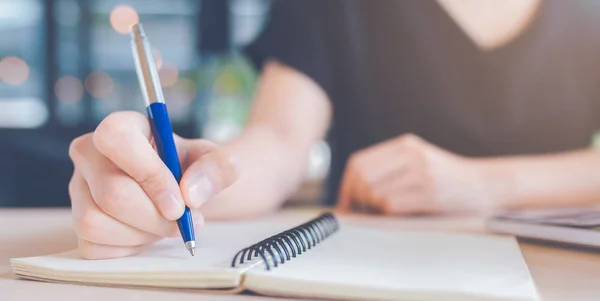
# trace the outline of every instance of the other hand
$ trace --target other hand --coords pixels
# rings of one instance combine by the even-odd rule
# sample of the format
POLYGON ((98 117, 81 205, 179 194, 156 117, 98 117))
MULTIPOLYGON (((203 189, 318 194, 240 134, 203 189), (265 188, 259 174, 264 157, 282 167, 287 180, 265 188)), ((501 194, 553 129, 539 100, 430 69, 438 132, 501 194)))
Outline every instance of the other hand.
POLYGON ((203 217, 198 208, 205 202, 233 183, 238 177, 239 167, 226 152, 210 142, 202 140, 189 140, 174 136, 183 172, 180 186, 169 170, 159 157, 153 145, 149 123, 144 115, 134 112, 117 112, 104 119, 94 132, 78 137, 71 143, 69 154, 74 164, 74 173, 69 185, 75 231, 78 237, 78 248, 82 257, 90 259, 112 258, 135 255, 141 252, 149 245, 165 237, 175 237, 180 235, 175 221, 182 215, 186 204, 192 210, 196 231, 203 225, 203 217))
POLYGON ((349 158, 342 180, 339 193, 338 208, 344 211, 354 210, 375 212, 393 215, 432 214, 456 212, 479 212, 488 210, 490 206, 483 183, 484 179, 481 166, 472 159, 460 156, 439 148, 412 134, 407 134, 358 151, 349 158))

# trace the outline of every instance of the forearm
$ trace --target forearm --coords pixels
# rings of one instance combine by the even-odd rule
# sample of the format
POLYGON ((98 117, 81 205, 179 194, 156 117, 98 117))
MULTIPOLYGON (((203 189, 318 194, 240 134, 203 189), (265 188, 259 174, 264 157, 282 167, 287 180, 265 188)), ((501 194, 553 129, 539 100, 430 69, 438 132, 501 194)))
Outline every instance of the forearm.
POLYGON ((237 181, 201 208, 203 215, 208 219, 229 219, 250 217, 276 210, 279 206, 295 192, 301 183, 306 165, 308 153, 307 147, 298 146, 292 147, 294 143, 287 143, 273 131, 268 128, 260 127, 249 127, 236 139, 226 144, 222 147, 238 160, 241 172, 237 181))
POLYGON ((551 206, 582 205, 600 201, 600 152, 592 149, 538 156, 522 156, 487 159, 477 159, 478 163, 484 170, 485 188, 492 206, 497 209, 510 209, 514 208, 551 206))
POLYGON ((270 62, 264 68, 248 126, 238 138, 222 146, 239 160, 241 173, 239 178, 234 184, 205 205, 202 209, 207 218, 237 218, 253 216, 276 209, 300 186, 307 163, 309 150, 313 143, 324 136, 329 125, 331 110, 327 96, 319 86, 305 75, 293 69, 275 62, 270 62))

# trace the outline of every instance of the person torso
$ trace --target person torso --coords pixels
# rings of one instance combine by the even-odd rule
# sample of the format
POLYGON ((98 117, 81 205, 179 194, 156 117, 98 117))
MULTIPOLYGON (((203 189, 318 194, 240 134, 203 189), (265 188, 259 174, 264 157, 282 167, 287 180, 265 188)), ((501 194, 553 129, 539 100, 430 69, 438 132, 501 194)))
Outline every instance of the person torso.
POLYGON ((557 152, 586 147, 592 134, 600 127, 600 35, 599 29, 600 6, 590 1, 543 1, 532 22, 511 42, 496 49, 485 51, 479 48, 435 1, 406 1, 384 0, 377 1, 343 0, 327 2, 325 9, 328 39, 327 47, 331 64, 331 78, 328 90, 334 106, 334 124, 330 139, 334 158, 331 172, 330 201, 335 193, 346 159, 352 152, 405 133, 414 133, 439 146, 464 156, 492 156, 557 152))

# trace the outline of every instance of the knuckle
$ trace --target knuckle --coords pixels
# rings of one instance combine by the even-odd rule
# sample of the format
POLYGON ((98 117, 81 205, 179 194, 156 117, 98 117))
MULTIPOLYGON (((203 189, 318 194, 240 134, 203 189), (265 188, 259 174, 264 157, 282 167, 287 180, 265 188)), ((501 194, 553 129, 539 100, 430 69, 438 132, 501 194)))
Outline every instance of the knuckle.
POLYGON ((127 196, 126 191, 128 185, 118 185, 120 186, 114 185, 107 185, 102 189, 100 194, 95 201, 98 206, 105 212, 110 214, 123 211, 125 206, 128 202, 127 201, 127 196))
POLYGON ((410 133, 406 133, 402 135, 401 134, 401 138, 405 140, 413 140, 417 139, 418 136, 416 134, 409 132, 410 133))
POLYGON ((412 145, 418 145, 421 141, 420 137, 412 133, 407 133, 400 136, 399 139, 403 144, 412 145))
POLYGON ((163 170, 159 166, 146 171, 135 177, 136 183, 137 181, 141 187, 147 188, 151 187, 153 190, 157 190, 160 188, 165 186, 169 179, 165 177, 163 170))
POLYGON ((77 160, 75 159, 81 157, 82 153, 84 153, 85 147, 90 143, 91 135, 90 133, 83 135, 76 138, 70 143, 68 153, 72 161, 73 161, 77 160))
POLYGON ((72 202, 77 201, 73 199, 76 194, 76 190, 79 189, 75 177, 75 173, 71 178, 68 184, 68 192, 71 197, 71 200, 72 202))
POLYGON ((96 129, 93 135, 93 141, 95 146, 99 149, 109 149, 119 144, 118 140, 123 142, 123 138, 128 136, 131 131, 132 127, 130 126, 130 122, 133 116, 133 112, 116 112, 111 114, 101 121, 101 122, 96 129))
POLYGON ((362 164, 363 158, 363 153, 359 152, 356 152, 350 156, 348 160, 348 164, 347 164, 349 169, 356 171, 360 169, 362 164))
POLYGON ((88 241, 94 241, 98 239, 102 235, 103 231, 102 218, 101 213, 94 211, 90 210, 86 210, 79 215, 74 222, 74 229, 76 233, 79 237, 84 239, 88 241))

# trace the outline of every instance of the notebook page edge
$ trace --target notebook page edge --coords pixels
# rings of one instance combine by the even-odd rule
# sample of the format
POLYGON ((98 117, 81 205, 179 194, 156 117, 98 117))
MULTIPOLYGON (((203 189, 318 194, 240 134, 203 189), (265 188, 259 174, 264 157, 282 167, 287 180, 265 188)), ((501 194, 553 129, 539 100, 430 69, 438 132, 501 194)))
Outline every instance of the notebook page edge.
POLYGON ((18 275, 20 279, 43 282, 61 284, 71 284, 91 286, 102 287, 129 288, 133 288, 151 290, 167 291, 188 292, 231 295, 229 294, 237 294, 247 289, 240 284, 239 286, 231 288, 214 288, 206 289, 200 288, 178 287, 169 287, 147 286, 132 285, 116 284, 108 284, 85 282, 62 281, 58 280, 44 278, 40 278, 31 276, 18 275))
POLYGON ((251 291, 258 294, 275 297, 311 298, 324 299, 357 300, 369 300, 388 301, 402 299, 417 301, 429 301, 433 300, 456 301, 539 301, 541 300, 537 294, 528 297, 518 298, 507 298, 488 296, 476 295, 451 291, 432 292, 430 291, 414 291, 384 288, 376 288, 364 286, 344 285, 333 283, 318 283, 287 278, 281 278, 271 275, 256 273, 246 273, 243 278, 242 286, 251 291))
POLYGON ((238 288, 241 283, 241 276, 244 272, 244 268, 205 268, 200 270, 182 271, 172 271, 168 272, 162 271, 151 272, 145 271, 135 271, 131 272, 123 271, 99 272, 84 272, 66 269, 57 269, 32 262, 52 256, 59 256, 73 251, 59 253, 42 256, 15 258, 10 259, 10 265, 13 273, 20 278, 48 282, 54 282, 75 283, 119 286, 122 284, 130 286, 176 288, 227 289, 238 288))
MULTIPOLYGON (((241 280, 241 276, 248 268, 247 266, 231 267, 229 261, 217 262, 209 268, 201 266, 196 269, 185 269, 181 271, 165 263, 157 265, 157 270, 153 271, 146 268, 137 269, 123 262, 116 268, 106 268, 98 271, 94 271, 94 261, 84 261, 92 268, 83 267, 75 261, 81 259, 74 255, 77 250, 70 250, 64 252, 39 256, 10 258, 10 264, 14 273, 21 278, 29 277, 38 280, 60 280, 68 277, 68 275, 60 275, 61 271, 68 274, 82 273, 84 278, 90 278, 94 281, 98 281, 96 274, 113 278, 114 282, 131 281, 131 279, 125 279, 117 277, 123 275, 143 278, 153 274, 198 274, 198 270, 210 271, 214 278, 215 271, 225 278, 227 285, 220 284, 219 286, 226 286, 233 287, 232 283, 239 287, 241 280), (66 266, 62 260, 70 261, 66 266), (166 272, 159 269, 167 267, 166 272)), ((291 221, 283 219, 283 216, 275 215, 270 219, 250 220, 246 222, 216 222, 206 226, 200 237, 209 248, 220 253, 226 249, 232 251, 226 260, 231 260, 237 251, 241 249, 243 245, 251 244, 273 234, 297 224, 306 217, 296 217, 291 221), (246 242, 234 247, 220 239, 224 233, 228 233, 227 237, 231 236, 231 233, 237 233, 245 237, 246 242), (239 229, 250 229, 249 233, 239 231, 239 229), (215 245, 220 246, 215 249, 215 245)), ((135 259, 139 256, 128 257, 138 261, 147 262, 165 255, 169 258, 170 254, 160 253, 152 254, 155 258, 135 259)), ((183 258, 187 258, 187 253, 177 255, 183 258)), ((118 258, 114 261, 122 261, 127 258, 118 258)), ((100 277, 101 282, 110 282, 100 277)), ((179 252, 179 245, 177 244, 175 249, 179 252)))

